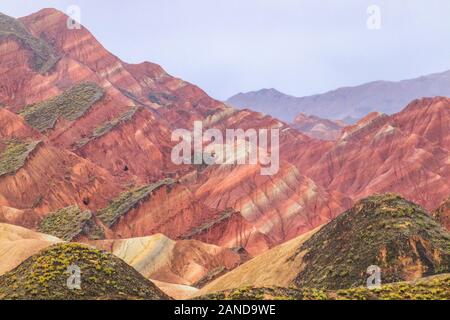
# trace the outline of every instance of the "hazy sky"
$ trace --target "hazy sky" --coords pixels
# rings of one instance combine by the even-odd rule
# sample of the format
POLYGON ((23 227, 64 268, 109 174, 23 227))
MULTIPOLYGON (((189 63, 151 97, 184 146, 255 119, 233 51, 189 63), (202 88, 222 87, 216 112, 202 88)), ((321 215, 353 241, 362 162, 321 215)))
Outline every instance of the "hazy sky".
POLYGON ((54 7, 66 12, 68 5, 78 5, 81 9, 81 21, 107 49, 126 61, 134 63, 146 60, 160 64, 170 73, 200 86, 215 98, 225 99, 236 93, 272 87, 284 92, 299 96, 322 92, 342 86, 355 85, 374 80, 398 80, 450 69, 450 1, 444 0, 268 0, 61 0, 0 0, 0 11, 16 17, 26 15, 45 7, 54 7), (381 9, 381 30, 371 30, 367 29, 367 8, 374 3, 381 9))

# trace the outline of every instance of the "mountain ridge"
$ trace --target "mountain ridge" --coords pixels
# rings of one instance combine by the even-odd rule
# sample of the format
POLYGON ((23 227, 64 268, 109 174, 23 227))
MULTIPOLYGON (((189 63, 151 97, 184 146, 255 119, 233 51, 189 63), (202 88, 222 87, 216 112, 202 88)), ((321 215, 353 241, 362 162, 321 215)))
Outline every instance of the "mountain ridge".
POLYGON ((235 95, 226 100, 227 103, 239 108, 248 108, 269 114, 285 121, 291 122, 300 113, 305 113, 327 119, 338 120, 349 118, 358 119, 373 111, 390 114, 399 112, 404 105, 415 99, 436 96, 450 96, 450 70, 436 73, 399 81, 388 81, 380 80, 353 86, 342 87, 322 93, 300 97, 285 94, 275 89, 264 89, 235 95))

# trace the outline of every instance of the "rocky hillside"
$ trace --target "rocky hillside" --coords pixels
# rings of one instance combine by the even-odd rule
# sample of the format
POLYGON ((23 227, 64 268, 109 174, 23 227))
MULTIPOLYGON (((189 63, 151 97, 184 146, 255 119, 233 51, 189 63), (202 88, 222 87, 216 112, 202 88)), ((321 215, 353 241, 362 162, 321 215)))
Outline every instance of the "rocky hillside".
MULTIPOLYGON (((450 131, 446 121, 450 116, 450 99, 441 97, 414 100, 402 111, 391 116, 380 113, 371 113, 354 125, 345 128, 339 139, 334 143, 322 143, 323 148, 314 162, 307 158, 300 159, 296 162, 302 173, 311 178, 319 185, 326 185, 331 190, 342 192, 354 200, 361 199, 375 193, 393 192, 397 193, 429 210, 437 208, 450 193, 448 158, 450 154, 450 131)), ((309 152, 317 155, 318 149, 315 145, 309 152)))
MULTIPOLYGON (((275 245, 328 221, 350 205, 350 199, 341 193, 330 192, 299 172, 293 162, 299 151, 314 141, 276 119, 247 110, 241 111, 233 109, 209 97, 200 88, 169 75, 159 66, 148 62, 134 65, 125 63, 106 50, 86 28, 71 30, 66 28, 67 17, 57 10, 45 9, 14 22, 21 25, 31 37, 38 38, 51 48, 58 59, 52 67, 40 72, 29 64, 33 51, 16 37, 0 38, 0 102, 5 108, 0 110, 0 123, 6 123, 0 130, 3 140, 43 141, 14 175, 0 177, 0 205, 30 212, 41 220, 50 213, 72 206, 92 212, 96 223, 101 223, 106 239, 142 237, 162 233, 173 239, 194 239, 229 248, 244 248, 251 255, 256 255, 275 245), (259 166, 209 166, 174 165, 170 159, 173 143, 170 138, 173 129, 182 128, 191 129, 194 120, 202 120, 206 128, 279 129, 282 148, 279 172, 272 177, 261 176, 259 166), (177 179, 180 183, 170 186, 162 185, 130 205, 124 198, 168 178, 177 179), (110 210, 113 205, 124 204, 120 210, 110 210), (230 215, 223 213, 232 208, 236 214, 230 215), (51 168, 46 168, 42 163, 55 163, 51 168)), ((15 218, 14 223, 37 229, 38 225, 15 218)))

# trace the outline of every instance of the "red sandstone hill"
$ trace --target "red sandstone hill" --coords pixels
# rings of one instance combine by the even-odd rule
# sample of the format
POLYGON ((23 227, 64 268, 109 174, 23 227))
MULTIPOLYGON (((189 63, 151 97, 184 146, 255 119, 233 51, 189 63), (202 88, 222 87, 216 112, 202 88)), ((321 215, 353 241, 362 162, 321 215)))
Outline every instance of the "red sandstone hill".
POLYGON ((389 191, 398 193, 409 199, 418 203, 430 210, 436 208, 450 193, 449 172, 449 152, 450 148, 449 139, 450 132, 447 121, 450 117, 450 99, 439 97, 415 100, 402 111, 391 116, 382 114, 372 113, 353 126, 346 128, 337 142, 328 146, 318 161, 312 166, 307 162, 298 162, 304 173, 321 185, 346 194, 355 200, 371 194, 389 191))
MULTIPOLYGON (((177 185, 155 189, 150 194, 138 199, 131 207, 118 213, 112 225, 103 225, 106 237, 126 237, 145 236, 160 232, 175 239, 189 237, 229 247, 244 247, 253 255, 326 221, 335 216, 350 204, 341 193, 330 193, 299 173, 289 160, 296 157, 295 148, 282 153, 279 173, 272 177, 260 178, 256 167, 246 166, 239 168, 215 166, 201 169, 194 166, 174 166, 169 157, 173 144, 170 140, 171 131, 179 127, 191 129, 194 120, 203 120, 206 127, 231 128, 281 128, 281 146, 299 146, 313 141, 277 120, 247 110, 236 111, 209 97, 199 88, 167 74, 161 67, 147 62, 136 65, 126 64, 110 53, 84 28, 80 30, 67 30, 65 15, 53 9, 45 9, 20 20, 24 27, 19 32, 20 39, 44 39, 52 57, 57 57, 45 72, 33 66, 33 55, 42 54, 13 36, 0 39, 1 73, 0 101, 6 106, 0 121, 8 123, 5 134, 23 139, 33 137, 43 141, 46 150, 84 161, 101 173, 85 173, 86 185, 74 184, 66 172, 51 173, 52 178, 47 177, 47 172, 32 172, 42 178, 40 182, 7 192, 3 204, 23 210, 32 209, 42 215, 71 204, 90 209, 96 213, 105 208, 110 201, 123 201, 125 191, 171 176, 182 181, 177 185), (89 185, 97 183, 93 176, 103 178, 97 198, 89 185), (51 183, 58 175, 74 189, 65 189, 64 183, 51 183), (23 202, 24 193, 28 198, 40 199, 38 207, 30 200, 23 202), (226 213, 229 208, 236 209, 232 215, 226 213), (229 193, 227 202, 219 200, 229 193)), ((27 157, 17 173, 26 172, 39 154, 27 157)), ((9 188, 15 176, 0 178, 0 187, 9 188)), ((74 162, 61 159, 68 166, 74 162)), ((18 21, 6 20, 14 26, 18 21)))
POLYGON ((108 239, 140 237, 161 233, 173 239, 193 239, 229 248, 244 249, 253 256, 329 221, 351 206, 352 202, 374 192, 396 192, 429 208, 434 208, 449 194, 448 127, 449 100, 444 98, 417 100, 395 116, 372 114, 354 126, 346 128, 337 141, 324 141, 309 137, 275 118, 247 110, 235 110, 209 97, 200 88, 169 75, 160 66, 147 62, 135 65, 127 64, 107 51, 87 29, 67 30, 65 14, 52 9, 45 9, 17 21, 0 16, 0 26, 12 26, 16 33, 5 36, 0 32, 0 102, 4 109, 0 109, 0 156, 8 173, 0 176, 0 206, 18 209, 16 216, 1 221, 35 228, 51 212, 73 205, 92 211, 94 223, 108 239), (176 166, 170 161, 172 129, 191 128, 194 120, 202 120, 205 128, 232 128, 249 129, 276 128, 280 130, 280 169, 274 176, 260 176, 260 166, 233 166, 225 165, 203 166, 188 165, 176 166), (24 212, 33 212, 34 218, 21 221, 24 212), (29 152, 28 147, 32 141, 43 141, 29 152), (41 40, 41 46, 32 45, 41 40))

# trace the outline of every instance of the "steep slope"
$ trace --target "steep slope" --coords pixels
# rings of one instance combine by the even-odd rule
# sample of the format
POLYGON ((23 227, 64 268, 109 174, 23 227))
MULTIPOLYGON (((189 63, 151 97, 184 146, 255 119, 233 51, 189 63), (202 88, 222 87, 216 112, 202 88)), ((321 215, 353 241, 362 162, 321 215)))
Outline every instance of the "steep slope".
POLYGON ((340 197, 335 197, 319 186, 312 180, 300 174, 294 166, 285 164, 275 176, 261 176, 259 166, 242 166, 232 167, 224 165, 219 169, 211 169, 211 176, 205 172, 210 178, 197 189, 196 194, 208 206, 222 210, 231 207, 235 209, 261 233, 269 239, 269 247, 290 239, 317 226, 327 222, 338 214, 346 205, 340 197), (251 187, 255 185, 259 188, 251 187))
POLYGON ((388 194, 373 196, 360 201, 352 208, 318 230, 297 238, 272 249, 248 262, 209 284, 198 293, 200 295, 240 287, 289 286, 332 289, 343 289, 365 285, 367 277, 366 271, 369 266, 376 265, 381 268, 382 283, 396 282, 406 280, 411 281, 426 276, 442 273, 448 273, 450 269, 450 235, 420 207, 397 196, 388 194))
POLYGON ((38 141, 40 136, 38 132, 34 130, 29 126, 26 123, 23 118, 10 111, 5 108, 0 108, 0 140, 7 140, 16 139, 23 140, 28 138, 32 138, 38 141))
POLYGON ((31 230, 12 225, 0 223, 0 276, 16 267, 25 260, 42 250, 57 243, 61 242, 61 240, 55 237, 31 231, 31 230))
MULTIPOLYGON (((88 192, 80 199, 71 197, 70 201, 61 201, 62 193, 76 194, 82 186, 76 185, 75 190, 66 191, 63 187, 59 196, 46 199, 45 208, 37 207, 39 213, 45 213, 73 205, 96 212, 118 196, 118 189, 125 191, 169 177, 181 178, 190 175, 198 175, 197 179, 171 189, 160 190, 124 215, 106 236, 124 238, 146 236, 160 232, 174 239, 188 237, 231 248, 243 247, 251 254, 257 254, 276 244, 327 221, 348 206, 348 199, 340 193, 329 193, 306 177, 299 175, 290 163, 312 140, 275 119, 249 111, 236 111, 209 97, 199 88, 169 75, 160 67, 152 63, 126 64, 110 53, 85 28, 70 30, 66 27, 67 16, 56 10, 45 9, 20 20, 31 37, 39 38, 52 48, 57 56, 61 57, 48 72, 40 73, 29 67, 30 49, 14 39, 0 41, 2 56, 0 63, 1 75, 0 101, 12 111, 19 112, 38 131, 42 131, 40 138, 48 146, 55 147, 64 154, 68 150, 107 171, 112 177, 104 180, 103 188, 113 188, 115 192, 107 192, 104 202, 92 204, 93 196, 88 192), (170 160, 171 147, 170 134, 173 129, 183 128, 191 129, 194 120, 202 120, 207 127, 255 129, 278 127, 281 131, 281 147, 286 148, 282 153, 281 170, 277 177, 255 180, 255 168, 239 168, 241 179, 226 179, 221 187, 225 194, 234 193, 230 200, 217 205, 221 194, 209 192, 212 187, 221 183, 225 175, 231 174, 233 169, 217 166, 201 172, 193 166, 175 166, 170 160), (223 211, 231 207, 239 213, 224 219, 223 211), (81 103, 74 103, 72 96, 80 96, 81 103), (61 109, 61 104, 70 106, 69 110, 61 109), (234 197, 241 191, 246 191, 238 198, 234 197), (238 185, 239 189, 234 192, 230 189, 238 185), (49 109, 60 111, 49 114, 49 109), (280 190, 286 191, 285 195, 280 195, 280 190)), ((21 209, 29 209, 18 203, 11 192, 5 205, 21 209)), ((51 189, 40 193, 56 192, 51 189)), ((42 181, 49 181, 44 174, 42 181)))
MULTIPOLYGON (((327 190, 305 175, 292 164, 298 162, 307 163, 314 163, 315 159, 320 153, 315 154, 313 150, 317 151, 323 142, 312 139, 300 133, 281 121, 265 115, 247 110, 238 111, 233 109, 229 109, 225 112, 216 112, 210 115, 204 122, 205 128, 215 128, 224 132, 228 129, 233 128, 244 130, 260 129, 279 130, 279 168, 270 176, 261 176, 261 164, 255 165, 213 165, 198 171, 193 182, 198 186, 195 191, 195 196, 208 206, 214 209, 224 210, 228 207, 240 212, 244 218, 269 239, 269 247, 293 238, 297 235, 310 230, 328 221, 351 205, 349 199, 342 193, 327 190)), ((247 156, 248 151, 238 152, 238 159, 243 159, 247 156)), ((235 146, 242 146, 243 142, 238 139, 235 146)))
POLYGON ((252 259, 209 284, 200 290, 197 295, 207 294, 236 288, 276 286, 281 287, 288 287, 292 285, 297 275, 302 259, 298 256, 294 259, 290 259, 299 247, 315 233, 321 228, 319 228, 300 236, 299 236, 268 251, 252 259))
MULTIPOLYGON (((0 158, 6 170, 0 177, 0 205, 21 209, 32 209, 43 216, 50 211, 74 204, 93 210, 105 206, 108 200, 120 192, 121 188, 117 185, 114 178, 105 170, 84 159, 79 157, 72 153, 60 150, 43 143, 36 144, 32 150, 23 147, 31 144, 14 142, 13 147, 7 142, 8 148, 0 150, 0 158)), ((6 145, 2 140, 1 145, 6 145)))
POLYGON ((0 299, 68 299, 72 300, 115 299, 147 299, 154 300, 167 299, 169 298, 152 283, 120 259, 108 253, 78 244, 57 244, 27 259, 13 270, 0 277, 0 299), (69 289, 67 283, 70 275, 67 271, 70 265, 77 265, 81 271, 81 289, 69 289))
POLYGON ((377 81, 353 87, 344 87, 321 94, 303 97, 296 97, 284 94, 274 89, 265 89, 258 91, 246 93, 240 93, 228 99, 226 103, 241 108, 248 108, 271 115, 283 120, 290 122, 300 113, 304 113, 328 119, 343 119, 348 117, 358 119, 364 116, 368 113, 376 111, 391 114, 399 111, 412 100, 424 97, 443 96, 450 96, 450 71, 428 75, 417 78, 397 82, 385 81, 377 81))
POLYGON ((0 68, 4 71, 0 77, 0 101, 12 110, 21 112, 25 118, 46 129, 45 138, 53 145, 59 148, 68 149, 106 168, 126 182, 134 181, 145 182, 161 177, 165 165, 170 165, 170 161, 162 151, 170 146, 170 132, 164 120, 147 109, 136 111, 136 106, 141 104, 124 94, 122 86, 132 89, 140 90, 137 82, 126 70, 121 68, 126 79, 117 76, 121 71, 110 72, 107 69, 114 65, 122 66, 122 62, 105 50, 86 29, 70 30, 66 27, 67 16, 57 10, 45 9, 37 13, 22 19, 21 23, 28 29, 33 36, 43 39, 62 57, 48 73, 40 74, 28 66, 29 51, 21 42, 11 38, 0 40, 0 46, 4 47, 0 68), (103 92, 101 96, 86 97, 87 90, 77 92, 76 100, 72 90, 87 84, 93 85, 103 92), (59 105, 71 105, 71 114, 58 117, 57 113, 46 112, 46 108, 55 109, 59 105), (89 103, 83 105, 76 105, 83 99, 89 103), (144 159, 144 153, 151 155, 151 159, 144 159), (116 149, 114 153, 108 151, 112 147, 116 149), (95 143, 94 147, 89 147, 89 143, 95 143), (40 112, 29 112, 36 109, 40 112), (19 64, 23 69, 17 68, 19 64))

